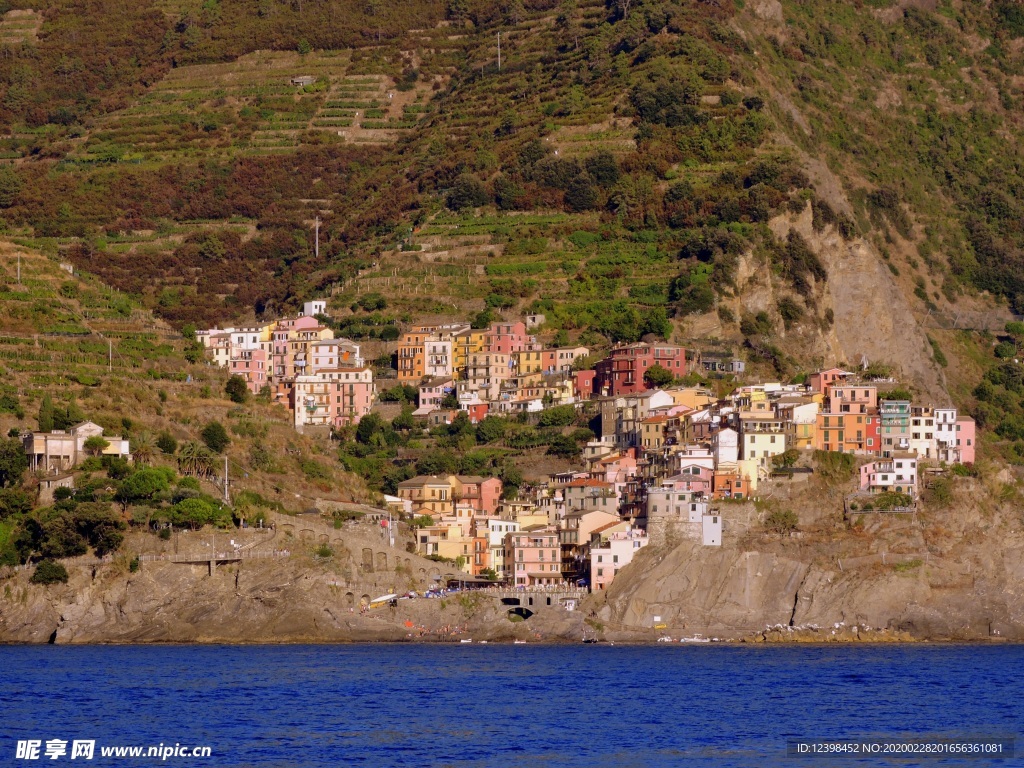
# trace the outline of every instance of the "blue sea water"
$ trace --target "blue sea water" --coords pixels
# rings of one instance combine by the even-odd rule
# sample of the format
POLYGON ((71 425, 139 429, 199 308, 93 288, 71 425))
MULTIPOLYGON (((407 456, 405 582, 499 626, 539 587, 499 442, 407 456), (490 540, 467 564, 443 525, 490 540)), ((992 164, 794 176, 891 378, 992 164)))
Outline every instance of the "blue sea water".
POLYGON ((1016 759, 803 758, 786 756, 788 739, 998 736, 1016 738, 1024 721, 1024 646, 933 646, 569 646, 461 644, 457 645, 0 647, 0 765, 314 766, 536 766, 543 768, 614 766, 1024 765, 1024 742, 1016 759), (18 740, 96 740, 94 759, 17 760, 18 740), (101 758, 100 746, 209 745, 210 758, 101 758))

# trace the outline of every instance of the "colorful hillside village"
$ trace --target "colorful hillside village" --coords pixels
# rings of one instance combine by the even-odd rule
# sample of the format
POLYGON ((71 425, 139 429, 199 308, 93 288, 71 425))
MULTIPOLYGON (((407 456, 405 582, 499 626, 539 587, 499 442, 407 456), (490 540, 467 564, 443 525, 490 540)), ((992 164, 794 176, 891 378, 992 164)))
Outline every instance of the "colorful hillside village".
MULTIPOLYGON (((397 381, 419 388, 417 416, 428 424, 447 424, 463 411, 474 425, 490 414, 531 413, 566 405, 597 411, 598 433, 583 449, 581 469, 555 474, 507 499, 499 478, 457 475, 415 477, 400 483, 387 505, 416 522, 419 553, 452 561, 469 575, 502 579, 518 587, 539 588, 584 584, 601 591, 647 544, 687 538, 707 546, 719 546, 728 530, 721 513, 724 502, 753 498, 776 474, 801 470, 793 466, 806 451, 850 453, 868 460, 858 468, 858 496, 894 495, 911 507, 917 500, 923 465, 973 464, 975 457, 975 423, 952 407, 935 407, 879 397, 879 384, 839 368, 817 371, 800 384, 767 383, 743 385, 721 399, 699 385, 652 387, 647 372, 659 365, 677 381, 693 371, 743 373, 744 362, 663 343, 636 343, 617 346, 591 368, 580 368, 591 350, 581 346, 544 348, 522 322, 499 322, 479 331, 466 324, 415 326, 398 339, 397 381)), ((325 308, 315 301, 299 316, 252 328, 213 329, 197 332, 211 360, 245 379, 253 393, 269 387, 275 400, 291 409, 296 427, 354 425, 374 407, 377 383, 356 342, 338 338, 316 318, 325 308)))

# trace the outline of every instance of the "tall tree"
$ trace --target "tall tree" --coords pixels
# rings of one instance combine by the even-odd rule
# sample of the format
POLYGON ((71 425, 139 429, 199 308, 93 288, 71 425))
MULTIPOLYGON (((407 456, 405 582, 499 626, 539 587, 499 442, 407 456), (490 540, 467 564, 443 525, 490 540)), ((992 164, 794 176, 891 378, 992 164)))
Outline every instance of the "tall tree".
POLYGON ((54 406, 51 398, 49 394, 45 394, 40 405, 38 420, 38 427, 40 432, 51 432, 54 428, 54 406))
POLYGON ((22 442, 16 438, 8 438, 0 440, 0 487, 5 487, 17 485, 28 466, 28 461, 22 442))

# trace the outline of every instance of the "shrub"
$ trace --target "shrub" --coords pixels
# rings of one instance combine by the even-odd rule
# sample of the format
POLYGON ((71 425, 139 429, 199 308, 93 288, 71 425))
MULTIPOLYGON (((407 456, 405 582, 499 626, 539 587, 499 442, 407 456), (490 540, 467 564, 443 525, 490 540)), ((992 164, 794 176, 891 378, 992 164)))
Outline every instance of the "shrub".
POLYGON ((797 515, 791 510, 773 510, 765 519, 764 524, 766 529, 775 533, 789 535, 796 531, 798 526, 799 520, 797 515))
POLYGON ((159 449, 165 454, 172 455, 177 451, 178 445, 177 440, 169 432, 164 431, 157 437, 156 444, 159 449))
POLYGON ((334 553, 333 549, 328 544, 324 543, 314 549, 314 554, 317 558, 326 559, 333 557, 334 553))
POLYGON ((576 415, 575 407, 571 405, 563 405, 547 409, 542 412, 538 420, 539 427, 563 427, 572 424, 575 419, 576 415))
POLYGON ((218 421, 215 420, 210 422, 205 426, 200 435, 203 441, 210 450, 218 454, 223 452, 231 442, 229 435, 223 425, 218 421))
POLYGON ((67 583, 69 578, 67 570, 63 565, 52 560, 47 559, 39 562, 30 579, 31 583, 46 585, 57 583, 67 583))
POLYGON ((447 197, 446 203, 449 208, 455 211, 459 211, 487 204, 490 200, 488 193, 479 179, 469 174, 462 174, 456 180, 447 197))
POLYGON ((250 393, 247 383, 243 377, 238 375, 231 375, 228 380, 225 387, 226 393, 231 401, 237 403, 242 404, 248 401, 250 393))

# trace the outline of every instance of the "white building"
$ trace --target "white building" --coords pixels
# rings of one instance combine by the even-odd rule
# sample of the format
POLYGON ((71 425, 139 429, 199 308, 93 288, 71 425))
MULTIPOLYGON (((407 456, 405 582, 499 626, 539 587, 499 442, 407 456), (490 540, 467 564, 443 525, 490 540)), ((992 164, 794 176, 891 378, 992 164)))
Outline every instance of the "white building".
POLYGON ((890 491, 907 494, 913 497, 917 497, 918 469, 918 455, 911 452, 895 453, 892 457, 874 461, 860 467, 860 490, 873 493, 890 491))
POLYGON ((702 544, 705 546, 721 546, 722 540, 722 519, 719 513, 712 511, 702 515, 702 544))
POLYGON ((607 533, 606 535, 597 530, 592 537, 590 552, 590 583, 592 591, 604 590, 610 585, 619 571, 631 562, 638 551, 649 544, 649 539, 645 531, 638 529, 607 533))
POLYGON ((725 463, 736 463, 739 459, 739 435, 734 429, 726 427, 713 434, 712 439, 712 450, 716 466, 725 463))
POLYGON ((303 307, 302 315, 311 317, 317 315, 326 315, 327 304, 326 300, 314 300, 312 301, 304 302, 303 307))

